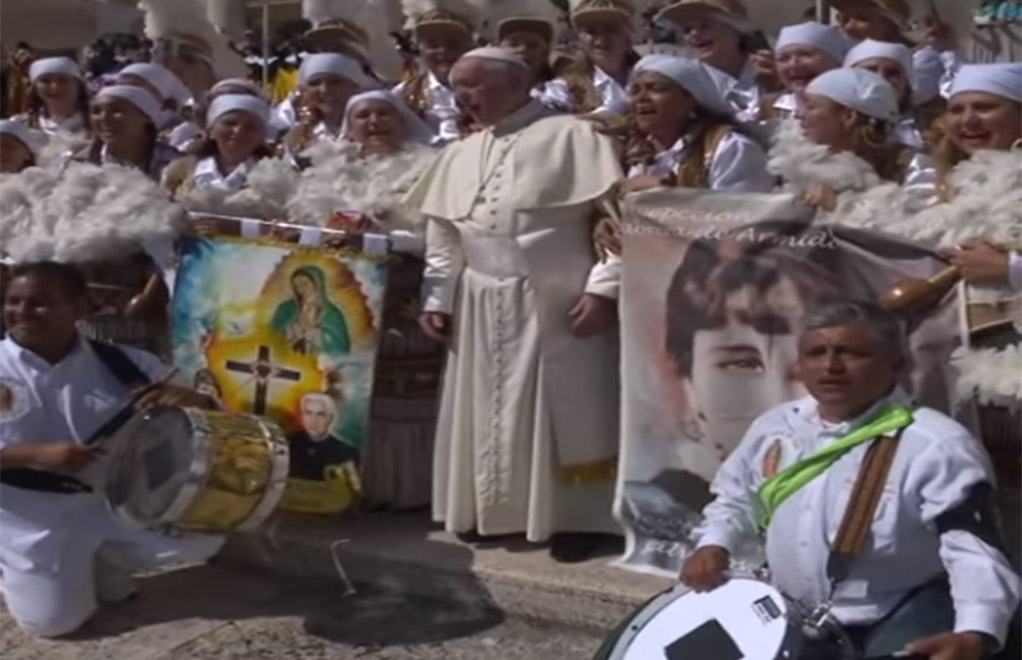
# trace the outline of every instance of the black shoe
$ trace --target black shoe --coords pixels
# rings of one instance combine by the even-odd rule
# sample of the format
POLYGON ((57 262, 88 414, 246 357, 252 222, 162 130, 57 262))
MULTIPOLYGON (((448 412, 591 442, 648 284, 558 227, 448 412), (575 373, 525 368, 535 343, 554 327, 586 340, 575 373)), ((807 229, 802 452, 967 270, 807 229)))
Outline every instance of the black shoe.
POLYGON ((464 532, 455 533, 458 540, 464 543, 473 544, 480 543, 488 539, 475 530, 464 532))
POLYGON ((600 546, 604 536, 600 534, 578 533, 562 533, 553 535, 550 551, 551 557, 556 561, 562 563, 576 563, 584 561, 593 557, 600 546))

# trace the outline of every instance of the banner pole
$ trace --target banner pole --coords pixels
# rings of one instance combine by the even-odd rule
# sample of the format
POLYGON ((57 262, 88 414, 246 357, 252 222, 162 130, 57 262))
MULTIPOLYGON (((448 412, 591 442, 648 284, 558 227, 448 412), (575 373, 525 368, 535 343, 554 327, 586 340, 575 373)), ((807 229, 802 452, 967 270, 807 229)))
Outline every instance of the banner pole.
POLYGON ((817 21, 824 24, 830 24, 830 5, 829 0, 816 0, 816 11, 817 21))

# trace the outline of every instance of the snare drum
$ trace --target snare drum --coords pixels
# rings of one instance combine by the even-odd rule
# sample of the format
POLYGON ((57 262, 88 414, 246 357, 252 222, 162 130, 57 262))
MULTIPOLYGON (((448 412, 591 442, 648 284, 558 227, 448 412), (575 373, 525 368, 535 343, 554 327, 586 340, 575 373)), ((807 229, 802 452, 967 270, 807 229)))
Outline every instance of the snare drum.
POLYGON ((604 643, 594 660, 774 660, 797 658, 803 643, 802 623, 804 619, 799 607, 770 585, 757 579, 736 577, 711 592, 698 593, 680 585, 653 598, 618 627, 604 643))
POLYGON ((221 533, 252 530, 273 511, 283 492, 287 478, 289 457, 287 442, 278 427, 271 422, 254 416, 186 408, 162 408, 137 414, 110 440, 110 462, 105 488, 107 504, 118 519, 135 528, 192 532, 221 533))

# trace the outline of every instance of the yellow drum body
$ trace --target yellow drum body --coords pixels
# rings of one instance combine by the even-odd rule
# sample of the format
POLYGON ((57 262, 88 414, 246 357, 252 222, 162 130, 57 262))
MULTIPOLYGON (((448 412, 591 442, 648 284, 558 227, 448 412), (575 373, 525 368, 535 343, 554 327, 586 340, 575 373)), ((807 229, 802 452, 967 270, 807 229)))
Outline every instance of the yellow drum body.
POLYGON ((105 491, 108 505, 117 517, 131 526, 146 529, 170 529, 192 532, 221 533, 250 530, 259 525, 275 508, 283 492, 288 473, 288 445, 279 428, 271 422, 254 416, 196 409, 165 408, 141 413, 128 422, 112 441, 111 460, 105 491))

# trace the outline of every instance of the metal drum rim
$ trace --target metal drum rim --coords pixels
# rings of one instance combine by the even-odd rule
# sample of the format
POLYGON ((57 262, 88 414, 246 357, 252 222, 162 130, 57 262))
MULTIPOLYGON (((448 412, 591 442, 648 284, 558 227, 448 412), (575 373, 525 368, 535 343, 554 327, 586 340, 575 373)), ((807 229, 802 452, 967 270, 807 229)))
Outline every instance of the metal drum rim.
POLYGON ((259 500, 248 516, 233 528, 239 532, 249 532, 259 527, 275 510, 284 492, 288 476, 290 464, 289 446, 283 433, 277 424, 268 419, 250 415, 246 415, 260 423, 264 434, 264 441, 268 446, 270 454, 270 473, 267 483, 259 500))

